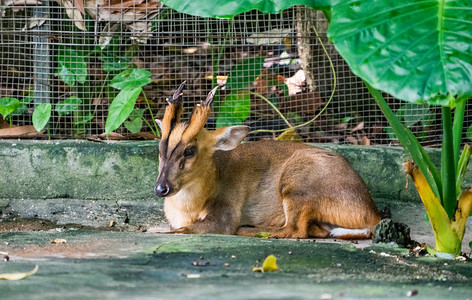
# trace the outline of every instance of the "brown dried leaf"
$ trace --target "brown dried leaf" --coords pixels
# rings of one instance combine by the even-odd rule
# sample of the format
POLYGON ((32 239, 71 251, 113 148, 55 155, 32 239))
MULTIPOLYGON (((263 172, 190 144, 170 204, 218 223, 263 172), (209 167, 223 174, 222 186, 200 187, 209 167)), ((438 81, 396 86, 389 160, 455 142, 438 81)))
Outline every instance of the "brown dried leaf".
POLYGON ((368 136, 363 136, 362 138, 361 145, 371 145, 371 142, 369 138, 366 137, 368 136))
POLYGON ((85 13, 84 3, 83 0, 72 0, 74 5, 77 10, 79 10, 82 14, 86 14, 85 13))
POLYGON ((344 139, 348 142, 354 145, 358 145, 359 144, 357 139, 355 137, 351 136, 348 136, 344 139))
POLYGON ((77 28, 84 31, 86 30, 82 14, 74 5, 73 0, 56 0, 56 2, 65 8, 67 16, 69 17, 69 19, 73 20, 77 28))
POLYGON ((351 128, 351 133, 352 133, 356 131, 363 130, 364 128, 364 122, 362 122, 360 123, 352 129, 351 128))
POLYGON ((0 129, 0 137, 5 138, 30 137, 32 137, 40 135, 42 133, 38 133, 32 125, 27 125, 25 126, 11 127, 0 129))

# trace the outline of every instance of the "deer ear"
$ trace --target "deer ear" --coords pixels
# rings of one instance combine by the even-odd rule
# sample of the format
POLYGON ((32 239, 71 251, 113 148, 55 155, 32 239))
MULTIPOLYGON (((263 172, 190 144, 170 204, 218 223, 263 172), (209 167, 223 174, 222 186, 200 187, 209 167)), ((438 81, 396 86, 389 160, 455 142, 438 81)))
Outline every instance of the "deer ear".
POLYGON ((160 129, 160 130, 162 134, 162 121, 158 119, 155 119, 155 121, 158 125, 160 129))
POLYGON ((225 127, 215 130, 215 138, 216 142, 215 146, 215 150, 221 150, 226 151, 231 150, 237 147, 242 140, 246 137, 249 132, 250 128, 249 126, 232 126, 228 127, 225 127))

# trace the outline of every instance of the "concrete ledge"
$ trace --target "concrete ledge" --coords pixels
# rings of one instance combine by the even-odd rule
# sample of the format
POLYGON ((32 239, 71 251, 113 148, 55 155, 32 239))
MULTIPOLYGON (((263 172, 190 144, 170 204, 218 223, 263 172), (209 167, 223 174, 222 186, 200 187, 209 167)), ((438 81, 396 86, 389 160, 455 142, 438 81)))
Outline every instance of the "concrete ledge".
MULTIPOLYGON (((0 142, 0 218, 19 217, 36 217, 55 221, 59 223, 77 223, 94 226, 106 226, 112 218, 118 224, 137 224, 147 226, 163 222, 162 200, 155 197, 153 189, 158 173, 158 141, 145 141, 95 142, 68 140, 64 141, 4 140, 0 142)), ((371 146, 353 146, 324 144, 320 146, 334 150, 345 156, 364 179, 374 198, 390 199, 394 201, 420 201, 411 180, 406 188, 407 178, 403 172, 402 163, 406 161, 407 157, 401 148, 371 146)), ((429 150, 434 162, 440 162, 440 152, 436 149, 429 150)), ((471 172, 469 168, 465 184, 470 186, 471 172)))

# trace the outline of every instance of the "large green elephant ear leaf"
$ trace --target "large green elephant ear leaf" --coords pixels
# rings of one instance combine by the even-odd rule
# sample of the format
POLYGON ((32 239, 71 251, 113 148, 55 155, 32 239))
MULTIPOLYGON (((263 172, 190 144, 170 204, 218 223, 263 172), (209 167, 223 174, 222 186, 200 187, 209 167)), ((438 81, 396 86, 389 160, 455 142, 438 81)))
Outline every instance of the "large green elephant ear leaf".
POLYGON ((304 5, 321 10, 328 10, 333 0, 259 0, 241 0, 237 1, 233 0, 161 0, 164 4, 182 13, 203 17, 220 18, 232 18, 239 14, 253 10, 258 10, 265 13, 279 13, 284 10, 295 5, 304 5))
POLYGON ((349 0, 341 1, 332 7, 331 24, 328 33, 336 48, 349 64, 355 74, 368 82, 374 87, 405 101, 433 104, 454 107, 457 101, 472 97, 472 1, 468 0, 435 1, 415 0, 349 0))

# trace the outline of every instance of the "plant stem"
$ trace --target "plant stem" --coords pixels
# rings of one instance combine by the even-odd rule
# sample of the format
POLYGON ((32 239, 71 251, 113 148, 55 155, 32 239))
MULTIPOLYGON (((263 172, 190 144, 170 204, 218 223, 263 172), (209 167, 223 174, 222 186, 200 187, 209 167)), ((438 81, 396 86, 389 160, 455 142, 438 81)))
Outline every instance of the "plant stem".
POLYGON ((465 110, 466 103, 466 99, 461 99, 463 100, 458 101, 454 113, 453 128, 454 150, 453 154, 455 166, 457 167, 458 165, 459 159, 462 140, 463 126, 465 110))
POLYGON ((287 125, 290 128, 294 128, 290 123, 280 111, 272 102, 265 97, 259 93, 251 91, 248 91, 248 93, 252 94, 262 99, 263 100, 280 116, 287 125))
MULTIPOLYGON (((315 121, 327 108, 332 100, 336 90, 336 74, 335 70, 334 65, 329 54, 326 49, 315 27, 312 27, 329 61, 331 69, 333 73, 333 87, 331 95, 329 99, 324 106, 321 111, 310 120, 302 124, 296 125, 297 126, 292 126, 289 124, 290 129, 295 129, 306 126, 307 125, 315 121)), ((270 132, 272 133, 286 131, 287 129, 274 130, 263 129, 259 130, 251 131, 250 134, 254 133, 265 132, 270 132)), ((281 115, 285 122, 287 122, 282 113, 277 110, 276 110, 279 115, 281 115)), ((267 103, 272 104, 271 102, 266 99, 265 100, 267 103)))
POLYGON ((442 188, 441 177, 437 169, 424 149, 410 130, 400 122, 398 118, 392 111, 379 91, 371 86, 366 82, 364 82, 379 107, 386 118, 392 129, 395 133, 399 141, 408 154, 413 160, 425 177, 436 198, 441 199, 442 193, 442 188))
POLYGON ((457 203, 456 192, 456 167, 454 155, 454 145, 452 119, 452 112, 450 107, 442 107, 442 115, 443 133, 441 157, 441 180, 443 184, 442 197, 442 204, 450 219, 453 218, 457 203))
MULTIPOLYGON (((424 205, 432 226, 435 238, 435 250, 441 252, 449 253, 455 255, 459 255, 461 250, 461 245, 462 239, 455 229, 453 223, 449 218, 444 208, 441 204, 439 199, 435 196, 430 186, 421 170, 410 161, 404 164, 405 172, 410 175, 416 187, 422 201, 424 205)), ((463 202, 465 209, 468 203, 466 198, 463 202)), ((460 227, 461 224, 456 224, 460 227)))
POLYGON ((457 165, 456 174, 456 195, 458 200, 461 195, 462 191, 462 188, 463 178, 467 168, 468 163, 470 159, 472 152, 472 148, 469 144, 465 144, 458 163, 457 165))
MULTIPOLYGON (((146 102, 147 106, 154 124, 155 127, 156 125, 156 121, 155 120, 147 97, 144 91, 142 91, 142 93, 146 102)), ((153 127, 147 122, 148 121, 143 118, 146 123, 147 123, 151 130, 154 135, 160 137, 159 132, 156 126, 155 129, 154 131, 153 127)))

